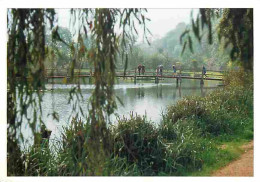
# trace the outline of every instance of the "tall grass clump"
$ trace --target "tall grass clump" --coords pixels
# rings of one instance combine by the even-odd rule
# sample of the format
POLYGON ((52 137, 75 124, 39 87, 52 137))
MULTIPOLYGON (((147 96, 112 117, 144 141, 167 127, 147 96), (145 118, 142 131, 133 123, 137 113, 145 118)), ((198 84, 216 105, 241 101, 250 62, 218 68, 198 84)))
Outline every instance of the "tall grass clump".
POLYGON ((114 147, 113 158, 118 158, 135 167, 137 172, 131 175, 139 174, 147 176, 150 175, 175 175, 182 174, 181 171, 187 168, 200 168, 202 164, 202 160, 197 155, 201 147, 197 132, 189 123, 178 123, 173 126, 169 124, 169 128, 165 122, 163 127, 157 127, 144 117, 136 116, 131 116, 129 120, 125 118, 119 120, 117 125, 113 128, 112 133, 114 140, 114 147), (188 127, 190 129, 184 129, 188 127))
POLYGON ((51 176, 56 175, 58 170, 57 165, 58 165, 58 161, 55 154, 50 150, 49 143, 49 138, 51 133, 48 129, 47 131, 44 124, 41 127, 41 132, 36 132, 34 135, 34 144, 32 145, 25 145, 23 149, 19 146, 21 154, 20 159, 23 161, 22 166, 23 171, 23 175, 28 176, 51 176))
POLYGON ((55 156, 50 150, 46 142, 42 145, 35 145, 28 147, 24 152, 23 150, 24 156, 23 154, 24 164, 24 175, 27 176, 52 176, 57 175, 58 168, 57 167, 58 163, 56 158, 55 156))
MULTIPOLYGON (((63 132, 61 146, 60 150, 58 152, 59 162, 60 160, 59 172, 58 170, 59 175, 80 176, 95 175, 99 176, 104 175, 110 175, 110 170, 106 166, 110 158, 99 158, 97 153, 93 149, 93 142, 97 142, 91 138, 91 127, 89 122, 85 122, 80 119, 73 118, 69 126, 65 127, 63 132)), ((104 154, 105 151, 99 149, 99 154, 104 154)), ((101 141, 100 143, 95 143, 98 145, 102 145, 101 141)), ((112 149, 108 148, 106 149, 109 151, 112 149)), ((106 139, 110 142, 110 138, 106 139)))
POLYGON ((59 169, 59 173, 62 175, 87 175, 88 169, 87 159, 88 155, 87 141, 89 138, 89 132, 90 128, 86 122, 85 124, 82 120, 73 118, 70 125, 66 127, 63 128, 62 138, 60 151, 59 152, 59 157, 62 162, 60 164, 59 169))
POLYGON ((164 121, 159 128, 160 134, 164 140, 168 145, 167 162, 174 170, 172 175, 185 175, 186 172, 190 170, 199 170, 202 168, 203 162, 202 158, 198 154, 207 147, 204 139, 200 137, 201 135, 201 130, 196 126, 194 122, 188 119, 181 121, 179 120, 173 124, 171 120, 164 119, 164 121))
POLYGON ((129 120, 125 118, 119 119, 117 126, 112 129, 112 133, 114 140, 114 157, 118 157, 126 159, 128 163, 136 165, 141 174, 146 175, 154 175, 160 171, 161 167, 165 165, 165 161, 162 159, 165 154, 165 148, 162 141, 161 142, 159 132, 152 123, 148 122, 145 117, 135 116, 137 117, 131 116, 129 120))

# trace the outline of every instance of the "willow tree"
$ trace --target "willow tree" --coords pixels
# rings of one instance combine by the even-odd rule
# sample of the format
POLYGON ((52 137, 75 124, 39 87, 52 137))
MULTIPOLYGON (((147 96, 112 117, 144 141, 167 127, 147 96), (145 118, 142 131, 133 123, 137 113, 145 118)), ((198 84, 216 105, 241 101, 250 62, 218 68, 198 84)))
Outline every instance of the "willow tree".
MULTIPOLYGON (((21 165, 21 158, 19 152, 19 140, 23 140, 23 136, 21 129, 23 124, 28 124, 33 133, 37 132, 38 124, 45 124, 41 117, 41 104, 45 82, 45 72, 44 63, 46 56, 50 51, 46 43, 45 31, 48 27, 52 32, 52 42, 59 41, 64 42, 59 35, 56 23, 56 13, 54 9, 9 9, 7 14, 8 24, 7 63, 8 73, 7 77, 8 81, 8 97, 7 101, 8 107, 7 111, 8 115, 8 136, 8 172, 19 175, 23 173, 21 166, 21 171, 17 170, 17 166, 21 165), (27 118, 27 112, 29 107, 33 107, 33 118, 27 118)), ((71 16, 72 22, 78 25, 77 31, 78 38, 77 47, 73 44, 69 45, 72 53, 71 62, 71 76, 73 79, 75 63, 85 58, 94 65, 94 80, 95 88, 91 98, 91 105, 89 110, 83 112, 88 113, 88 120, 91 127, 89 137, 89 141, 93 157, 89 163, 99 162, 101 167, 105 157, 109 155, 109 134, 107 128, 106 117, 113 113, 116 108, 115 96, 113 89, 115 75, 116 61, 119 46, 121 42, 127 47, 126 40, 137 34, 136 24, 143 25, 144 37, 146 37, 146 28, 145 23, 147 19, 144 15, 146 10, 140 9, 71 9, 71 16), (91 37, 94 42, 92 48, 87 48, 84 43, 84 39, 91 37)), ((97 169, 93 168, 92 174, 101 174, 97 169)), ((128 57, 127 54, 124 54, 125 61, 127 66, 128 57)))
POLYGON ((201 8, 196 19, 192 19, 192 28, 184 31, 180 38, 181 43, 183 43, 183 52, 188 44, 190 50, 193 50, 192 40, 190 34, 192 31, 200 43, 202 39, 202 37, 206 35, 202 33, 205 28, 208 30, 207 36, 209 45, 213 43, 213 35, 215 31, 218 35, 219 41, 224 41, 224 47, 226 48, 231 45, 230 57, 232 61, 239 61, 246 70, 253 71, 253 8, 241 8, 209 9, 205 9, 201 8), (213 27, 213 22, 217 17, 219 20, 217 27, 213 27))

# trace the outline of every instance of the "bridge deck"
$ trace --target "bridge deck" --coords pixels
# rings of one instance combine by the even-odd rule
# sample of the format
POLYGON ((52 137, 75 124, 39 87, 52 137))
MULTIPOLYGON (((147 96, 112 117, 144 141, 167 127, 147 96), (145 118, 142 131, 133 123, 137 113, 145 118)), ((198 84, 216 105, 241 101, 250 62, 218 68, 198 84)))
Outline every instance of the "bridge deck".
MULTIPOLYGON (((138 78, 157 78, 155 77, 162 78, 170 78, 175 79, 179 78, 184 79, 194 79, 201 80, 201 77, 184 76, 176 76, 162 75, 164 76, 157 75, 159 76, 155 75, 135 75, 137 76, 133 75, 116 75, 116 77, 120 77, 135 78, 135 77, 138 78)), ((55 78, 69 78, 69 76, 64 76, 66 75, 61 76, 57 76, 57 75, 55 76, 49 76, 45 77, 48 79, 55 78)), ((206 77, 202 79, 207 80, 223 81, 223 79, 221 78, 214 78, 206 77)), ((73 77, 92 77, 92 75, 88 74, 84 74, 86 75, 76 75, 73 77)))

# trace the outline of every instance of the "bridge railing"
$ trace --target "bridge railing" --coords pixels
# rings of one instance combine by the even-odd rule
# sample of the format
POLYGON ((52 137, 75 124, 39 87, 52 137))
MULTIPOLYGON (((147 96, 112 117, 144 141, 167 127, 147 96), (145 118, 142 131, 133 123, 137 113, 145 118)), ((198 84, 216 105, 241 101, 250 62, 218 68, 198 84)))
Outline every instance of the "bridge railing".
MULTIPOLYGON (((172 70, 163 70, 163 75, 166 76, 174 76, 172 75, 181 76, 187 76, 200 77, 202 76, 201 72, 195 72, 188 70, 182 70, 182 72, 181 73, 177 71, 178 72, 174 74, 172 70)), ((53 68, 55 69, 46 69, 46 76, 50 77, 55 76, 60 76, 69 77, 70 73, 70 70, 68 69, 59 69, 53 68)), ((94 73, 89 70, 75 70, 74 72, 74 76, 78 77, 87 76, 92 76, 93 74, 94 73)), ((208 70, 206 76, 215 77, 219 77, 217 78, 224 76, 221 73, 213 70, 208 70)), ((159 73, 155 71, 151 71, 150 70, 146 71, 144 73, 140 72, 140 75, 153 76, 159 76, 159 73)), ((135 70, 127 70, 125 73, 126 76, 139 76, 139 72, 135 70)), ((123 76, 124 75, 124 71, 116 71, 116 75, 121 76, 123 76)))

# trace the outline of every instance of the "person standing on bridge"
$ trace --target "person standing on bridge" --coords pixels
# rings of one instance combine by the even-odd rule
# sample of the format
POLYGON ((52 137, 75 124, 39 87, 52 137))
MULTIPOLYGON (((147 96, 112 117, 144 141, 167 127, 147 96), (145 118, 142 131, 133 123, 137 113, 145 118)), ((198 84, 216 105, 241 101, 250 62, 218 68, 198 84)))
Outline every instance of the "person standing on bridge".
POLYGON ((141 68, 142 71, 143 76, 145 72, 145 67, 146 66, 142 65, 142 70, 141 68))
POLYGON ((157 66, 155 72, 156 70, 156 74, 158 77, 159 73, 159 66, 157 66))
POLYGON ((159 66, 160 72, 161 77, 163 73, 163 65, 161 65, 159 66))
POLYGON ((139 75, 140 75, 142 67, 142 65, 140 64, 138 65, 138 69, 139 75))

